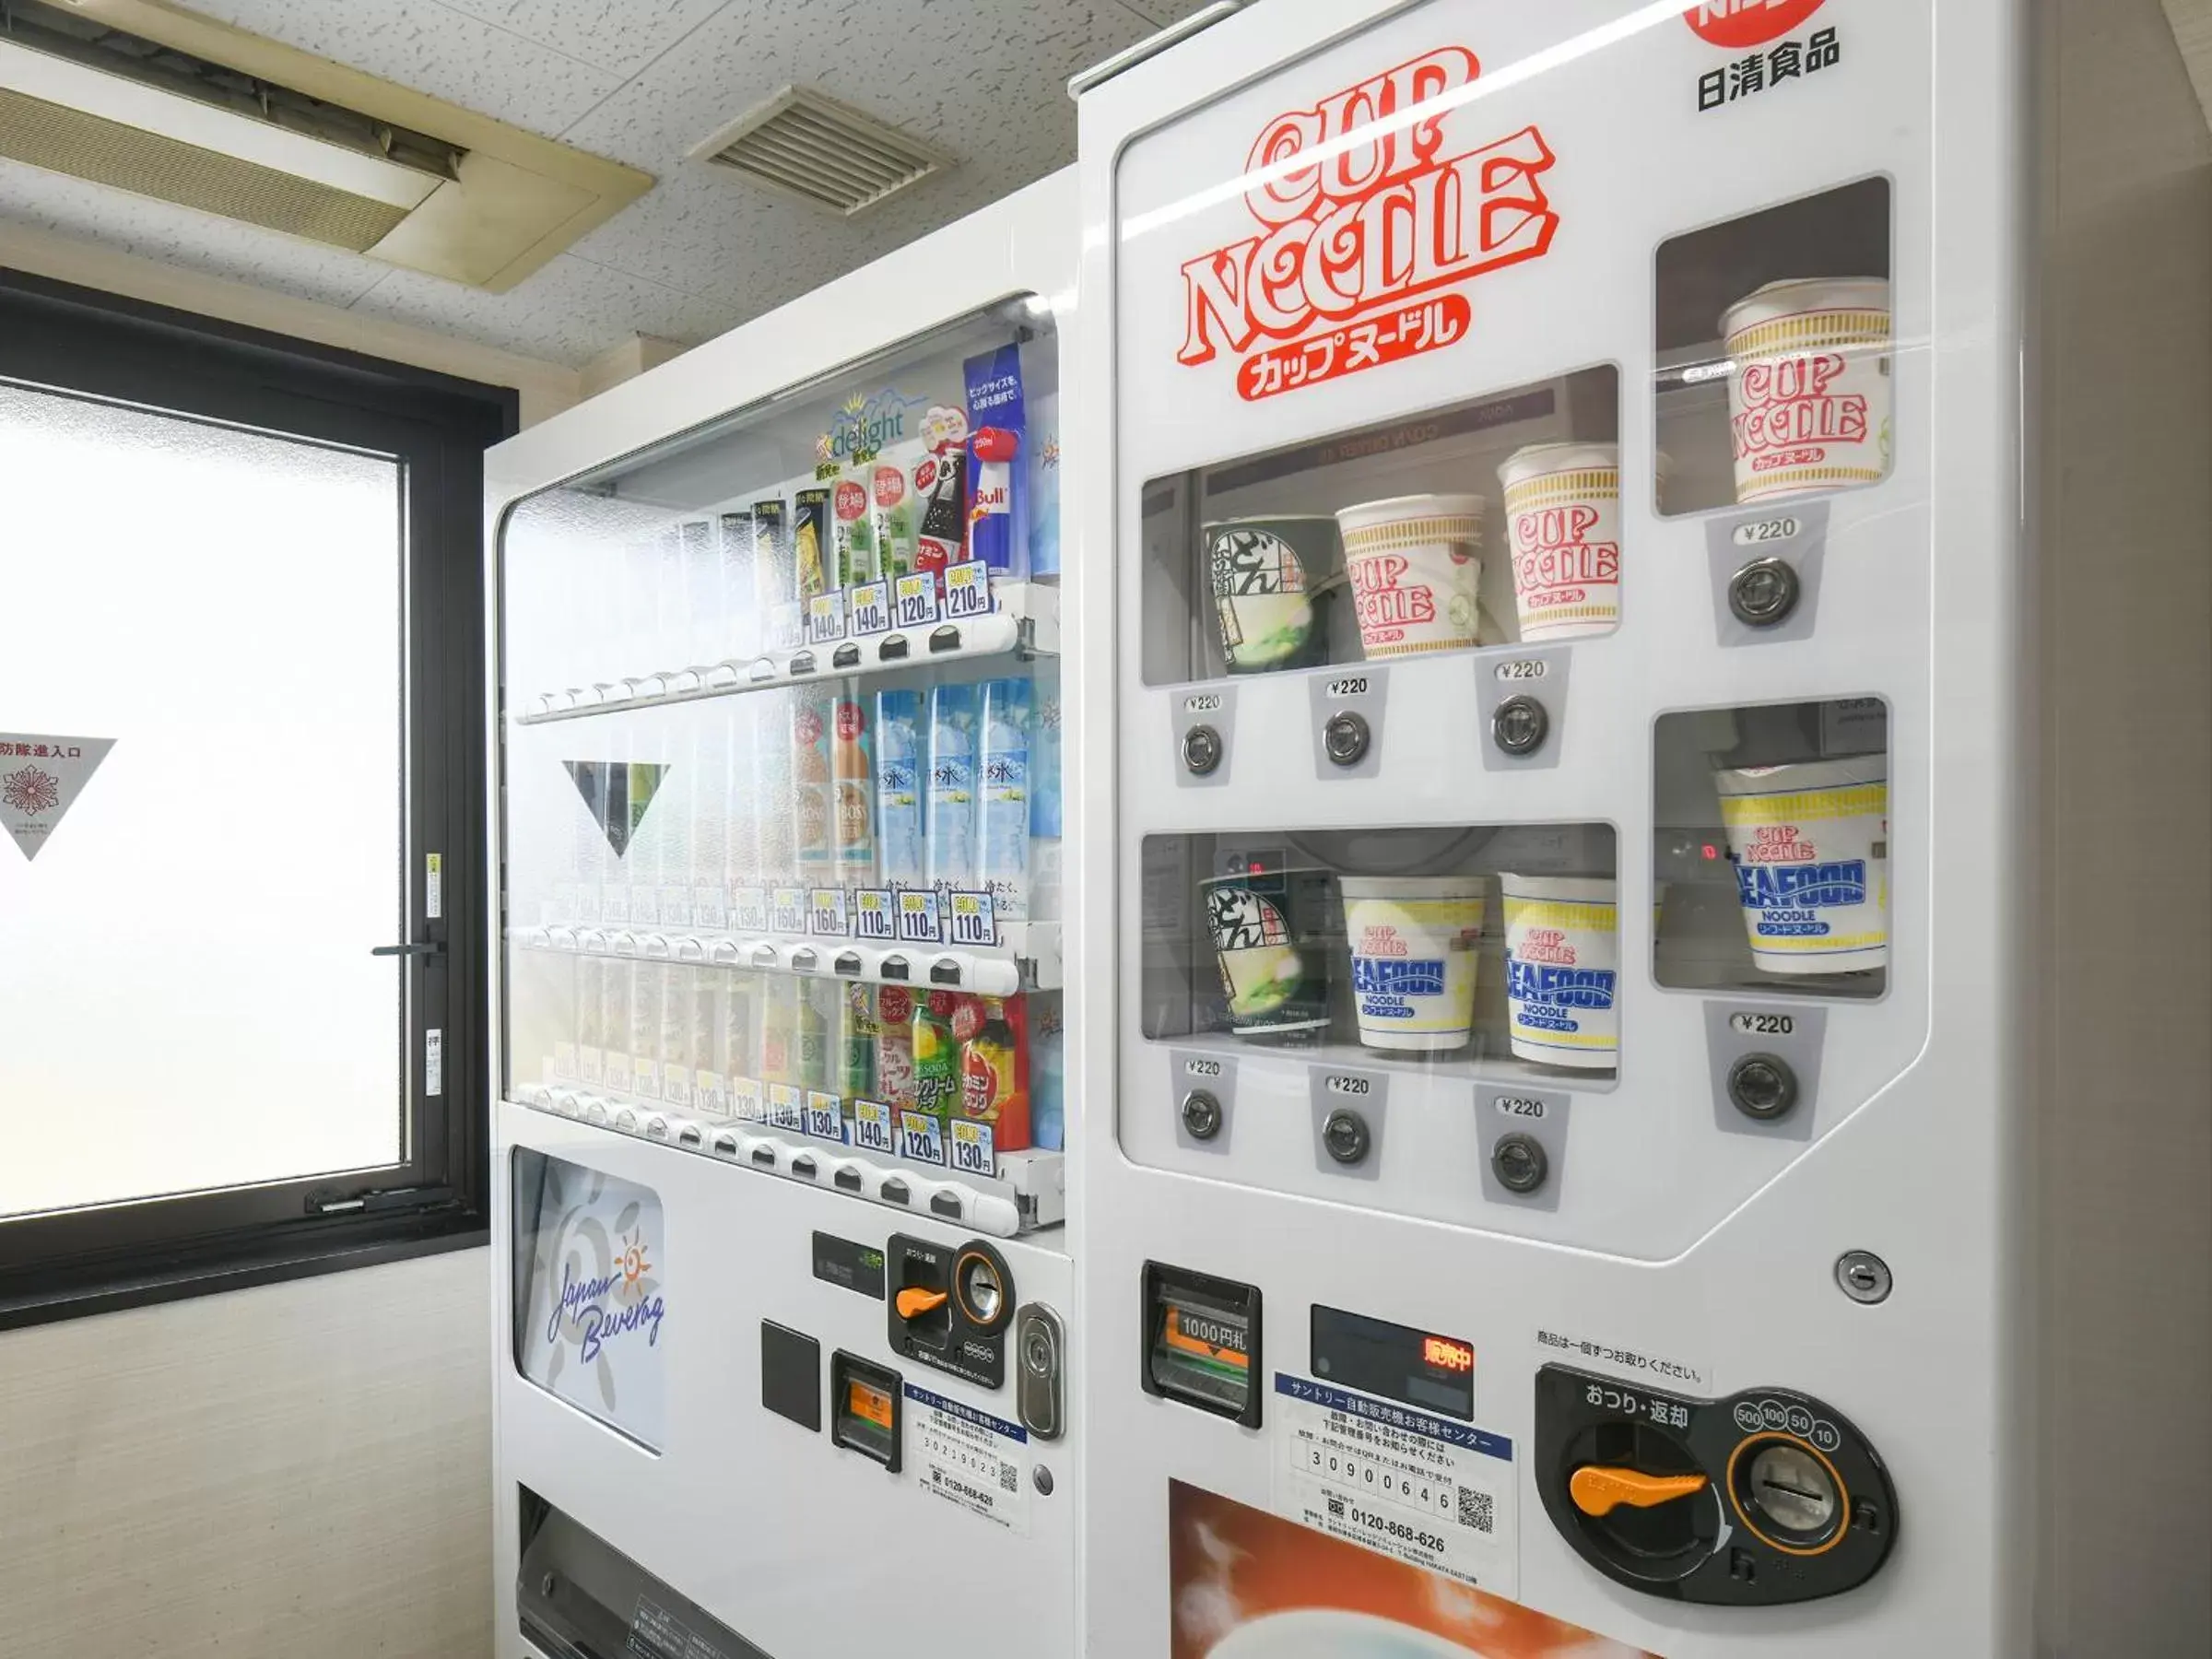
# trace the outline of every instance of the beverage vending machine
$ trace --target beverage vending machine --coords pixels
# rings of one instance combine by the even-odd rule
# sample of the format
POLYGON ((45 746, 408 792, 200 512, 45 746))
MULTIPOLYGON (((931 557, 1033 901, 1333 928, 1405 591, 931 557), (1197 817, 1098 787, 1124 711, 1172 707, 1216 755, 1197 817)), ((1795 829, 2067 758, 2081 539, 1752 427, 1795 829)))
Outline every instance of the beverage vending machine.
POLYGON ((1061 361, 1073 319, 1076 212, 1073 171, 1047 180, 521 435, 489 454, 499 906, 496 1419, 498 1653, 556 1659, 830 1659, 891 1645, 919 1659, 1072 1654, 1077 1481, 1062 1012, 1061 361))
POLYGON ((1080 815, 1102 828, 1081 853, 1072 978, 1090 986, 1074 1047, 1078 1157, 1087 1441, 1084 1628, 1090 1653, 1254 1659, 1327 1654, 2020 1654, 2032 1523, 2022 1444, 2023 745, 2021 7, 1987 0, 1920 7, 1844 0, 1265 1, 1082 95, 1084 383, 1075 447, 1089 560, 1066 594, 1092 620, 1072 666, 1080 815))

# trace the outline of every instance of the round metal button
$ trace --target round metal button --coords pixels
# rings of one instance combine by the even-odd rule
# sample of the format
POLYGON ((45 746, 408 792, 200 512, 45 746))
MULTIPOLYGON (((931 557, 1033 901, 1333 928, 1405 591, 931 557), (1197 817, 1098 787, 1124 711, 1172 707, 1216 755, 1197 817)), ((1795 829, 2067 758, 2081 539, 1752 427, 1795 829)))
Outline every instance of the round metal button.
POLYGON ((1349 767, 1357 764, 1368 752, 1371 737, 1370 725, 1360 714, 1348 711, 1340 711, 1331 716, 1324 724, 1323 735, 1324 751, 1331 762, 1340 767, 1349 767))
POLYGON ((1185 1130, 1193 1138, 1202 1141, 1210 1140, 1218 1135, 1223 1124, 1223 1112, 1218 1099, 1206 1089, 1193 1089, 1184 1096, 1181 1103, 1181 1117, 1185 1130))
POLYGON ((1492 718, 1493 737, 1498 747, 1506 754, 1518 757, 1532 754, 1541 747, 1548 735, 1548 715, 1543 704, 1532 697, 1523 694, 1508 698, 1498 705, 1492 718))
POLYGON ((1224 746, 1218 732, 1208 724, 1195 724, 1186 730, 1182 740, 1182 755, 1186 770, 1194 776, 1208 776, 1217 770, 1224 755, 1224 746))
POLYGON ((1727 1074, 1726 1089, 1730 1101, 1747 1116, 1759 1121, 1771 1121, 1785 1115, 1796 1102, 1799 1088, 1792 1067, 1779 1056, 1754 1053, 1736 1059, 1727 1074))
POLYGON ((1369 1152, 1371 1142, 1369 1127, 1362 1114, 1347 1109, 1339 1109, 1331 1112, 1324 1123, 1322 1133, 1323 1143, 1330 1157, 1342 1165, 1355 1165, 1363 1160, 1369 1152))
POLYGON ((1548 1173, 1547 1156, 1541 1142, 1524 1133, 1512 1133, 1501 1136, 1494 1146, 1490 1159, 1493 1171, 1501 1185, 1511 1192, 1523 1194, 1535 1192, 1545 1183, 1548 1173))
POLYGON ((1731 612, 1745 625, 1758 628, 1773 627, 1790 617, 1801 594, 1800 580, 1795 568, 1783 559, 1769 556, 1747 562, 1732 577, 1727 592, 1731 612))
POLYGON ((1865 1304, 1879 1303, 1889 1295, 1893 1285, 1891 1271, 1880 1257, 1865 1250, 1851 1250, 1840 1256, 1836 1264, 1835 1276, 1839 1287, 1850 1300, 1865 1304))

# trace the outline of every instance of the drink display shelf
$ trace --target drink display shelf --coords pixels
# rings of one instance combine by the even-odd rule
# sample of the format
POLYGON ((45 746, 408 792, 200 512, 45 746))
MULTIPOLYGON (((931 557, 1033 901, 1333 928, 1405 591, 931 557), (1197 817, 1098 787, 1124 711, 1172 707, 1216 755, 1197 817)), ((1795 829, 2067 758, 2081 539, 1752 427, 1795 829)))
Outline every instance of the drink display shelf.
POLYGON ((778 1128, 759 1121, 704 1116, 668 1109, 659 1103, 558 1084, 518 1085, 511 1098, 514 1104, 733 1164, 891 1207, 930 1216, 998 1237, 1012 1237, 1064 1222, 1065 1216, 1065 1153, 1034 1149, 997 1154, 995 1177, 964 1172, 778 1128))
POLYGON ((1012 583, 997 591, 997 608, 979 616, 784 648, 749 658, 660 671, 535 695, 513 716, 518 724, 535 725, 707 700, 825 680, 889 673, 944 664, 1010 655, 1024 659, 1058 654, 1058 589, 1034 583, 1012 583))
POLYGON ((999 996, 1058 988, 1063 982, 1062 930, 1056 921, 1001 924, 996 947, 957 947, 928 944, 876 944, 830 935, 745 935, 573 925, 545 925, 510 929, 508 941, 518 948, 600 957, 665 961, 933 989, 956 990, 999 996))

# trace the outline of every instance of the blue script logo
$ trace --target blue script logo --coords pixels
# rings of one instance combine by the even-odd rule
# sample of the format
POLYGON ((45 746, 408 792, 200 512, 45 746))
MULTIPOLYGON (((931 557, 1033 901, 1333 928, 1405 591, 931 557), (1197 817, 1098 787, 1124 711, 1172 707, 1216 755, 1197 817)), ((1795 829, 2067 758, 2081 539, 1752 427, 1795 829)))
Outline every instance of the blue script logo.
POLYGON ((559 1342, 563 1323, 573 1322, 579 1329, 579 1356, 587 1363, 596 1359, 608 1340, 643 1329, 647 1347, 655 1347, 665 1308, 662 1295, 644 1288, 644 1278, 651 1269, 641 1237, 624 1239, 624 1248, 612 1273, 578 1279, 572 1261, 564 1267, 563 1287, 547 1325, 547 1342, 559 1342))
POLYGON ((1736 871, 1740 900, 1744 908, 1759 910, 1854 906, 1868 902, 1865 860, 1851 860, 1803 865, 1773 866, 1737 865, 1736 871))

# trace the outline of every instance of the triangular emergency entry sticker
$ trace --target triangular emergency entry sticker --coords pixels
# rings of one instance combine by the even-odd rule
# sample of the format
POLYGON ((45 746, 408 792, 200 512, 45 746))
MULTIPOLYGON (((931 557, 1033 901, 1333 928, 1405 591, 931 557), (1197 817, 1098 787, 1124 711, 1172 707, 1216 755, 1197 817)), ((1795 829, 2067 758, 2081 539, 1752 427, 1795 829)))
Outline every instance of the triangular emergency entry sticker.
POLYGON ((661 764, 567 760, 562 763, 618 859, 622 857, 670 768, 661 764))
POLYGON ((0 821, 28 858, 33 860, 112 747, 114 739, 0 732, 0 821))

